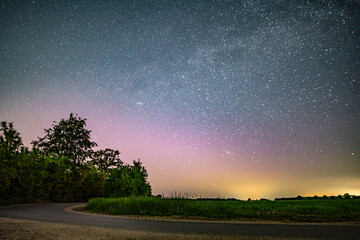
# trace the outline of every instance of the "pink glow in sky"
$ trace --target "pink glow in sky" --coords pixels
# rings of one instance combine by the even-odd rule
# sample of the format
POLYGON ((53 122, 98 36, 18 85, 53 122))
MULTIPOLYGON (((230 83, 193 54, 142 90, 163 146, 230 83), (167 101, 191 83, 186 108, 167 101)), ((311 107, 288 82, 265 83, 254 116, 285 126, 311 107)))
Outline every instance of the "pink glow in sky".
POLYGON ((66 3, 39 1, 24 4, 17 1, 8 1, 0 5, 1 18, 0 43, 0 121, 13 122, 27 146, 55 122, 68 117, 71 112, 88 119, 88 129, 92 130, 92 138, 102 148, 112 148, 120 151, 122 160, 127 163, 140 158, 149 173, 149 179, 154 193, 168 195, 175 191, 196 194, 203 197, 267 198, 315 195, 360 194, 360 66, 360 34, 359 30, 360 6, 358 1, 335 2, 287 1, 279 5, 273 1, 205 1, 181 1, 70 1, 66 3))

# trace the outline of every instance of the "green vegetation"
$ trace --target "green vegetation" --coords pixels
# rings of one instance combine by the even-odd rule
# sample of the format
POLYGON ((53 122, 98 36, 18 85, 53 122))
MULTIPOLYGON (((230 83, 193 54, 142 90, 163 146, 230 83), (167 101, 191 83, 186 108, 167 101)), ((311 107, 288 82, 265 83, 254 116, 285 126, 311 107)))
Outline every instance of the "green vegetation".
POLYGON ((63 119, 58 123, 54 122, 51 128, 45 130, 45 136, 33 142, 32 150, 27 149, 23 144, 20 135, 14 128, 12 123, 1 122, 0 133, 0 204, 4 205, 40 201, 70 202, 75 201, 85 201, 92 198, 88 203, 87 208, 94 212, 114 214, 162 216, 204 217, 218 219, 255 219, 289 221, 337 221, 360 220, 360 199, 347 193, 342 196, 300 197, 284 199, 253 201, 237 201, 233 199, 224 200, 218 199, 186 199, 186 196, 177 195, 173 198, 151 197, 151 187, 147 181, 147 172, 140 161, 133 161, 132 165, 124 164, 119 157, 120 153, 118 150, 108 149, 94 151, 92 148, 98 145, 90 140, 90 131, 86 129, 86 120, 70 113, 69 119, 63 119), (106 199, 101 197, 112 197, 106 199))
POLYGON ((92 212, 121 215, 138 215, 161 216, 175 216, 192 217, 190 216, 204 217, 212 219, 241 219, 266 220, 287 221, 310 222, 339 221, 347 221, 360 220, 360 200, 313 200, 291 201, 208 201, 185 199, 169 199, 158 197, 126 197, 122 198, 110 198, 106 199, 100 198, 90 199, 86 208, 92 212))
POLYGON ((63 119, 58 123, 54 122, 51 128, 45 130, 45 136, 33 142, 32 150, 27 149, 23 144, 20 135, 14 128, 12 123, 1 122, 0 135, 0 205, 16 204, 30 202, 49 201, 62 202, 85 201, 94 197, 120 197, 133 195, 138 196, 151 196, 151 188, 147 180, 147 172, 140 161, 133 161, 132 165, 124 164, 120 159, 118 150, 107 149, 94 151, 92 148, 98 145, 90 140, 90 131, 86 129, 86 120, 71 113, 69 119, 63 119))

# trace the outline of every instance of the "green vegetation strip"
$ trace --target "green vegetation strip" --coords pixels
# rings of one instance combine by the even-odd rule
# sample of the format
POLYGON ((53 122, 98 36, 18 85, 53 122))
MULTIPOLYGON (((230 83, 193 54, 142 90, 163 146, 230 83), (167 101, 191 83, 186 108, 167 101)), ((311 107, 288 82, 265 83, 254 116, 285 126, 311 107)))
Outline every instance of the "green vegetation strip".
POLYGON ((89 200, 86 209, 93 212, 117 215, 135 215, 164 216, 203 217, 213 219, 246 219, 306 222, 356 221, 360 221, 360 200, 311 200, 289 201, 204 201, 185 199, 172 199, 156 197, 126 197, 124 198, 96 198, 89 200))

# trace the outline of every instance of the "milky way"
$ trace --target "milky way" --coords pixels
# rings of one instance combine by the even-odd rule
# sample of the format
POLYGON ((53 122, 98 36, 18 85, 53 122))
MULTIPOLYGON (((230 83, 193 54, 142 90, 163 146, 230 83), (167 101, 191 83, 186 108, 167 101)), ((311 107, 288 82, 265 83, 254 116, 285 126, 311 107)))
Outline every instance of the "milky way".
POLYGON ((125 162, 140 158, 149 172, 149 179, 155 193, 168 193, 172 191, 184 191, 212 197, 268 197, 319 194, 360 193, 360 46, 360 2, 351 0, 345 1, 50 1, 35 1, 6 1, 0 4, 0 120, 12 121, 22 135, 25 145, 43 134, 43 129, 74 112, 88 119, 88 128, 92 130, 92 136, 101 148, 110 147, 119 149, 125 162))

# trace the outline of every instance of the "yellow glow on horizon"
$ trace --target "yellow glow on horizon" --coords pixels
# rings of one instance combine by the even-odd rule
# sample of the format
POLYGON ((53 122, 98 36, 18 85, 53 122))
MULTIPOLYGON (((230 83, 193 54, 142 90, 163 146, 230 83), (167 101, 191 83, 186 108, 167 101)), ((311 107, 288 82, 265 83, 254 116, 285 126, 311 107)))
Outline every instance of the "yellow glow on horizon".
POLYGON ((293 174, 273 174, 261 172, 238 171, 238 170, 227 169, 223 171, 215 167, 211 168, 204 168, 196 172, 186 171, 167 171, 167 181, 158 182, 153 180, 152 185, 157 194, 162 193, 166 195, 176 191, 179 193, 188 193, 203 197, 237 198, 244 200, 248 198, 255 199, 266 198, 271 199, 285 197, 295 197, 299 195, 304 197, 309 196, 321 196, 325 195, 330 196, 348 193, 352 195, 360 195, 360 179, 356 177, 318 177, 320 176, 302 178, 293 174))

